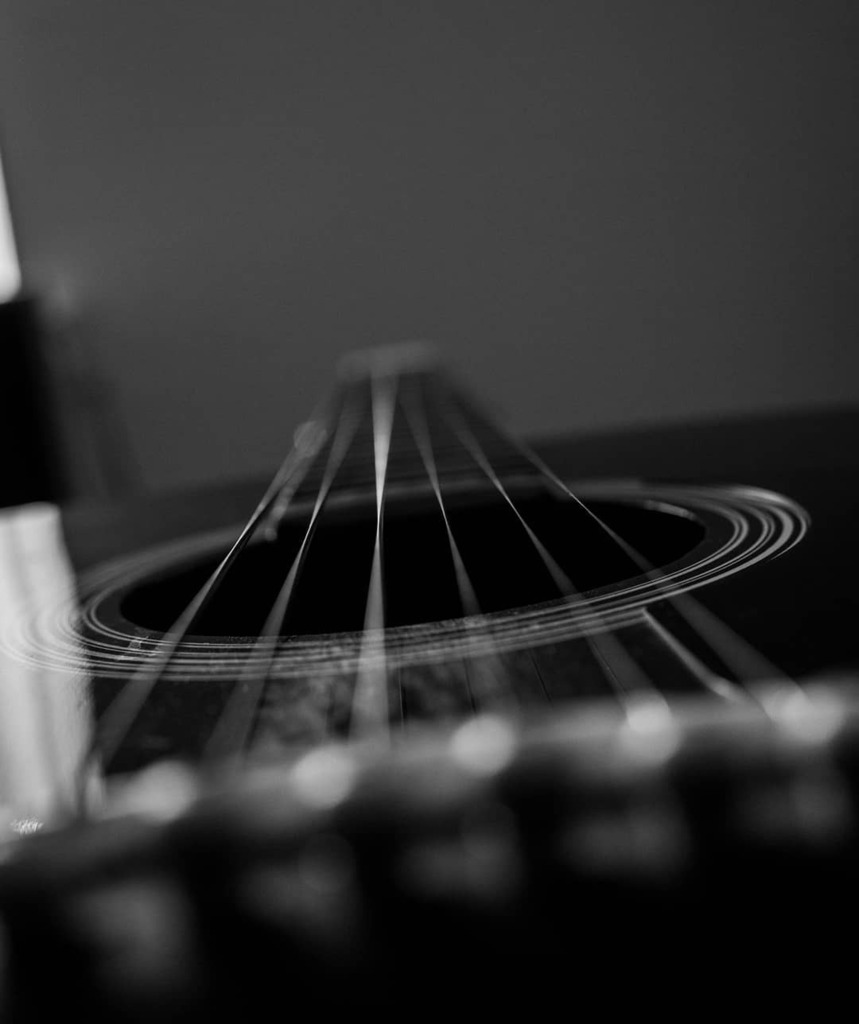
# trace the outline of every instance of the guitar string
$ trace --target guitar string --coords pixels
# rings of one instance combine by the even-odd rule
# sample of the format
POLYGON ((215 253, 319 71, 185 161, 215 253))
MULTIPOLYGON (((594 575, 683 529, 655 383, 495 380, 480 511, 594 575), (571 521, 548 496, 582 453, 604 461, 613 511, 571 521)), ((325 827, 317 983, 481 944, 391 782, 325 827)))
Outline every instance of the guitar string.
MULTIPOLYGON (((724 699, 736 699, 741 692, 736 686, 715 673, 688 650, 646 611, 642 615, 642 620, 656 635, 663 644, 680 662, 695 680, 705 689, 724 699)), ((610 664, 613 660, 622 664, 628 673, 632 667, 636 670, 631 677, 641 682, 641 674, 637 665, 612 631, 607 629, 598 635, 601 639, 595 652, 603 662, 610 664)), ((523 445, 493 425, 494 430, 520 453, 529 456, 523 445)), ((470 411, 470 404, 463 401, 455 389, 450 388, 450 393, 465 410, 470 411)), ((567 591, 570 595, 581 596, 567 576, 563 586, 573 588, 567 591)), ((656 689, 649 680, 650 689, 656 689)), ((534 459, 530 458, 531 463, 536 465, 534 459)))
MULTIPOLYGON (((757 702, 758 694, 755 679, 761 679, 804 693, 800 684, 786 674, 724 621, 713 613, 697 599, 688 594, 667 593, 664 600, 670 601, 679 615, 742 683, 749 696, 757 702)), ((656 583, 665 579, 664 574, 614 530, 599 516, 524 442, 501 429, 504 436, 542 475, 591 518, 627 555, 647 578, 656 583)), ((712 677, 712 687, 726 697, 733 700, 744 691, 709 669, 712 677)), ((670 638, 673 647, 679 643, 661 624, 657 624, 663 639, 670 638)), ((649 622, 655 627, 657 620, 648 613, 649 622)), ((694 657, 683 648, 685 658, 694 657)))
POLYGON ((399 376, 373 366, 370 379, 373 438, 373 458, 376 513, 376 528, 371 571, 365 608, 364 626, 355 683, 351 701, 349 734, 375 738, 390 733, 386 651, 384 630, 385 620, 383 581, 383 518, 385 491, 399 381, 399 376))
POLYGON ((179 647, 251 540, 260 524, 279 498, 290 501, 316 459, 328 435, 327 423, 341 398, 339 386, 330 397, 320 403, 309 420, 302 444, 294 447, 281 465, 232 545, 210 576, 166 633, 153 658, 132 675, 102 716, 91 742, 88 755, 84 762, 83 775, 87 774, 94 758, 98 758, 103 765, 109 765, 154 688, 163 676, 179 647))
MULTIPOLYGON (((497 651, 491 632, 486 626, 481 608, 452 529, 440 482, 438 467, 424 401, 419 391, 404 393, 401 402, 405 417, 419 452, 442 518, 456 578, 458 595, 463 613, 472 623, 472 628, 487 639, 491 649, 488 658, 487 672, 480 674, 481 697, 484 702, 498 704, 500 695, 486 687, 486 678, 505 680, 507 689, 513 693, 512 683, 497 651)), ((474 705, 476 697, 468 673, 468 667, 464 664, 466 674, 465 683, 470 702, 474 705)))
MULTIPOLYGON (((613 693, 627 711, 640 707, 638 698, 646 696, 649 701, 666 704, 665 699, 646 674, 628 653, 611 631, 597 634, 588 634, 586 641, 603 668, 606 678, 613 693)), ((477 439, 461 416, 448 403, 447 416, 452 428, 478 465, 511 509, 562 595, 567 596, 578 596, 577 589, 527 523, 477 439)))
POLYGON ((229 759, 238 758, 245 749, 269 679, 280 641, 284 622, 322 512, 337 475, 355 438, 360 420, 360 408, 363 398, 354 386, 349 392, 339 417, 311 514, 298 550, 233 690, 205 747, 203 758, 204 763, 221 765, 229 759))
POLYGON ((550 705, 553 701, 553 697, 545 682, 543 675, 532 649, 528 648, 527 653, 535 675, 545 699, 550 705))
MULTIPOLYGON (((723 699, 730 700, 742 699, 744 693, 742 689, 713 670, 698 659, 646 610, 641 615, 642 620, 664 646, 679 660, 702 687, 723 699)), ((575 501, 580 508, 617 543, 621 544, 622 548, 640 569, 643 558, 625 542, 572 492, 563 483, 552 470, 520 441, 499 428, 494 427, 502 437, 531 462, 539 472, 575 501)), ((470 410, 470 403, 464 403, 456 391, 452 389, 452 393, 466 410, 470 410)), ((699 632, 699 635, 710 648, 718 653, 717 647, 699 632)), ((659 578, 657 571, 652 569, 655 578, 659 578)))
MULTIPOLYGON (((118 707, 112 706, 103 718, 95 744, 104 761, 109 760, 132 724, 149 691, 163 673, 178 646, 226 573, 240 555, 262 519, 275 503, 284 509, 318 454, 326 438, 325 427, 320 428, 321 416, 309 421, 316 426, 314 440, 289 454, 231 549, 168 633, 168 646, 155 661, 130 680, 120 696, 125 698, 118 707)), ((353 701, 358 718, 367 717, 377 724, 383 718, 387 723, 387 701, 384 638, 384 604, 382 590, 382 508, 396 398, 396 384, 383 403, 378 375, 370 381, 373 400, 374 460, 377 515, 376 541, 366 609, 364 639, 359 663, 360 667, 353 701), (378 708, 366 716, 364 704, 378 703, 382 693, 385 697, 383 717, 378 708)), ((561 592, 575 593, 575 589, 522 517, 470 429, 465 427, 474 442, 466 447, 514 511, 561 592)), ((645 566, 643 557, 633 549, 576 496, 528 447, 511 437, 512 444, 548 479, 579 505, 650 575, 660 576, 658 570, 645 566)), ((757 667, 769 664, 747 644, 752 663, 757 667)), ((723 639, 733 638, 731 629, 717 620, 713 627, 721 627, 723 639)), ((630 674, 641 682, 641 672, 624 651, 624 660, 638 670, 630 674)), ((701 607, 696 609, 702 617, 710 614, 701 607)), ((702 666, 698 662, 695 671, 699 674, 702 666)), ((450 525, 445 514, 446 529, 450 525)))

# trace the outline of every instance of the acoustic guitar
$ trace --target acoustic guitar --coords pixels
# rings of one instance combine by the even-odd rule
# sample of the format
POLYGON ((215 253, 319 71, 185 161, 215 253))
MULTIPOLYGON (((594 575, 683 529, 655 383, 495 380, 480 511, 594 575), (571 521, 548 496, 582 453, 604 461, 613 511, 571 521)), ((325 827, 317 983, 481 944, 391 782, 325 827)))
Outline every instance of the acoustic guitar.
POLYGON ((130 508, 22 506, 0 519, 2 850, 0 889, 3 1020, 255 1020, 296 1011, 533 1013, 562 1006, 585 1016, 689 1007, 688 992, 712 1011, 757 994, 771 1010, 849 978, 850 952, 836 925, 853 917, 859 765, 855 684, 859 416, 849 411, 765 418, 527 445, 507 432, 418 344, 350 356, 272 480, 140 501, 130 508))

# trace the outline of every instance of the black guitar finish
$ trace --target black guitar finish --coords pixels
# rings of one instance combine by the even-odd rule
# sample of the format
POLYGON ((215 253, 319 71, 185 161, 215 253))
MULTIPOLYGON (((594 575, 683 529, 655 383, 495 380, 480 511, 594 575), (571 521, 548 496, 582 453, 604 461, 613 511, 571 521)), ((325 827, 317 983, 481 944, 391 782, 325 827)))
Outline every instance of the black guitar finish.
MULTIPOLYGON (((599 494, 599 481, 640 480, 678 484, 743 485, 787 496, 808 512, 812 525, 806 536, 783 556, 758 564, 695 591, 695 598, 763 653, 776 668, 793 678, 851 669, 859 660, 855 625, 858 552, 850 540, 859 509, 859 412, 841 411, 761 417, 723 423, 688 425, 614 436, 546 441, 536 447, 542 457, 567 482, 585 481, 599 494)), ((117 556, 185 536, 232 526, 245 518, 264 488, 264 482, 251 482, 185 494, 145 498, 132 506, 70 509, 62 517, 65 540, 74 567, 79 573, 117 556)), ((686 523, 653 524, 668 532, 662 544, 669 560, 701 540, 686 523)), ((646 548, 649 522, 634 536, 638 548, 646 548)), ((499 551, 498 565, 503 573, 505 552, 499 551)), ((171 618, 165 613, 156 624, 163 627, 171 618)), ((663 610, 672 617, 670 600, 663 610)), ((424 585, 417 575, 415 590, 424 585)))
MULTIPOLYGON (((494 1013, 567 1007, 580 1013, 665 1012, 692 999, 723 1011, 754 995, 773 1011, 791 1003, 794 991, 835 993, 850 953, 836 938, 836 922, 855 913, 859 748, 850 675, 859 664, 855 584, 859 557, 852 535, 859 510, 859 413, 841 411, 669 429, 612 437, 546 442, 538 451, 564 480, 625 479, 752 486, 783 494, 809 513, 811 527, 795 547, 694 591, 694 598, 804 689, 780 689, 766 715, 754 701, 726 701, 683 684, 671 698, 674 717, 624 715, 618 703, 577 704, 574 693, 515 715, 508 706, 460 726, 448 721, 385 752, 372 745, 313 747, 277 770, 256 768, 247 778, 203 781, 176 768, 149 770, 116 795, 112 820, 49 832, 12 844, 0 876, 0 902, 7 928, 5 989, 12 1018, 42 1020, 59 1008, 95 1019, 262 1019, 272 1012, 346 1009, 494 1013), (819 676, 838 679, 837 685, 807 685, 819 676)), ((152 498, 127 509, 68 509, 61 519, 69 556, 78 573, 133 550, 241 521, 261 492, 254 483, 177 497, 152 498)), ((713 659, 670 599, 650 608, 696 656, 713 659)))

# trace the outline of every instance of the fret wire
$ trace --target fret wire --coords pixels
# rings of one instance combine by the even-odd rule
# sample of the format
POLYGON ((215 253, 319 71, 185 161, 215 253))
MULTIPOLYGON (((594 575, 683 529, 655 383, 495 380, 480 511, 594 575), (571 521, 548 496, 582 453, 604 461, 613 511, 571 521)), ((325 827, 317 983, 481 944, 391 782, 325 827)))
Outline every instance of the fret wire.
POLYGON ((354 388, 349 395, 340 414, 326 462, 323 476, 302 541, 233 691, 206 746, 204 761, 217 764, 230 756, 238 757, 244 750, 268 682, 287 612, 328 495, 353 441, 360 417, 360 396, 354 388))

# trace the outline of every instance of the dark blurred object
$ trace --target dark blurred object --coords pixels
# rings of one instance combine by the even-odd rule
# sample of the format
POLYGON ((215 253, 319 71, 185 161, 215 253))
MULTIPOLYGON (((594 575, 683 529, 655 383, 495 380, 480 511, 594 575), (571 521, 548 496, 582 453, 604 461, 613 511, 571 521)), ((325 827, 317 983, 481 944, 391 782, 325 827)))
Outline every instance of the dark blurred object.
POLYGON ((40 500, 57 500, 67 494, 61 467, 57 430, 51 414, 50 393, 35 301, 25 295, 0 304, 0 350, 3 354, 0 372, 0 428, 4 442, 3 472, 0 476, 0 506, 12 506, 40 500))
POLYGON ((420 1008, 444 1020, 451 1006, 501 1020, 512 1009, 551 1009, 566 999, 627 1013, 705 992, 711 1010, 764 999, 771 1011, 788 1009, 798 990, 826 983, 827 995, 845 997, 851 947, 834 923, 851 920, 856 900, 857 708, 851 679, 806 689, 797 708, 795 690, 766 716, 754 705, 688 704, 676 717, 646 725, 594 706, 523 729, 489 716, 415 747, 373 754, 346 747, 319 749, 278 772, 270 770, 220 792, 202 792, 185 812, 167 821, 195 789, 185 768, 163 765, 116 793, 125 816, 25 839, 0 873, 0 899, 6 943, 2 990, 4 1021, 46 1021, 61 1007, 66 1018, 97 1021, 262 1021, 287 993, 290 1006, 321 1011, 420 1008), (799 976, 789 984, 778 980, 786 965, 799 976))

